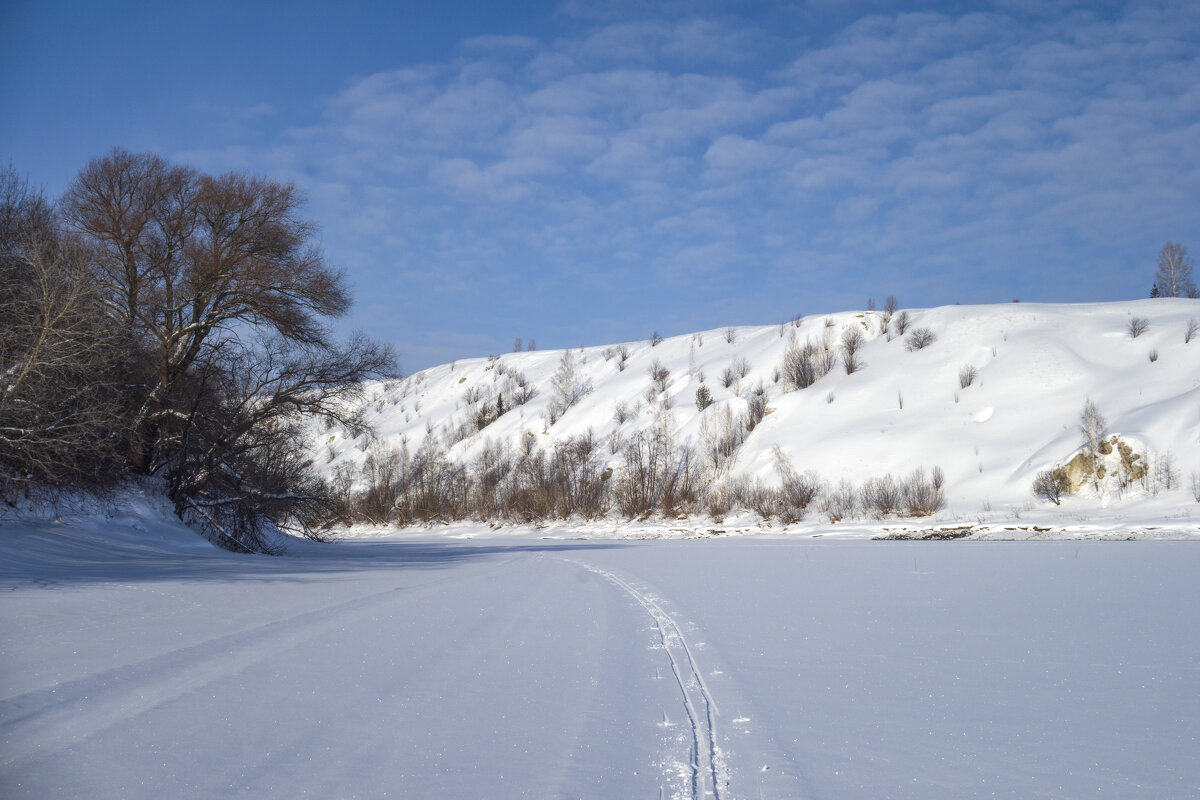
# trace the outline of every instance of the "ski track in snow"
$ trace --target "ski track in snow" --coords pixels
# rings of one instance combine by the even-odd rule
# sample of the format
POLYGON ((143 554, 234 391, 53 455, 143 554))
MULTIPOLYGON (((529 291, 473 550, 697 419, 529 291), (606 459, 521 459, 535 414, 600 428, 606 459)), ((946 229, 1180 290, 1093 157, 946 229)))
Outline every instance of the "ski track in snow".
POLYGON ((692 735, 689 757, 690 773, 690 796, 695 800, 706 797, 722 800, 722 790, 728 783, 728 770, 719 746, 715 719, 719 714, 717 705, 704 679, 691 648, 678 624, 662 609, 653 596, 639 590, 616 574, 573 559, 562 559, 605 579, 633 598, 649 615, 655 623, 661 643, 668 656, 676 682, 679 687, 692 735))
POLYGON ((197 691, 319 636, 338 623, 344 614, 377 604, 395 596, 393 589, 270 622, 243 632, 219 637, 101 673, 0 701, 0 720, 6 727, 21 725, 21 737, 6 737, 0 766, 10 767, 36 757, 43 757, 51 750, 60 750, 187 693, 197 691))

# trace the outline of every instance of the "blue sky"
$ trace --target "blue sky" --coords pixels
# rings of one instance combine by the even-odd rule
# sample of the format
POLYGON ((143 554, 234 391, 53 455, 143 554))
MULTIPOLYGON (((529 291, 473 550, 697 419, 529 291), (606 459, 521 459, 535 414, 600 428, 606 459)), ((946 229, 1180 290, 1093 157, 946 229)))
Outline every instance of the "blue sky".
POLYGON ((8 0, 0 8, 0 156, 56 196, 88 159, 120 144, 210 171, 243 170, 295 182, 304 189, 328 259, 350 276, 358 304, 342 325, 397 343, 406 372, 456 358, 508 351, 518 336, 543 348, 612 342, 855 308, 893 293, 908 307, 961 303, 1118 300, 1148 295, 1159 246, 1172 239, 1200 252, 1200 2, 1125 3, 998 0, 988 3, 612 1, 587 2, 105 3, 8 0))

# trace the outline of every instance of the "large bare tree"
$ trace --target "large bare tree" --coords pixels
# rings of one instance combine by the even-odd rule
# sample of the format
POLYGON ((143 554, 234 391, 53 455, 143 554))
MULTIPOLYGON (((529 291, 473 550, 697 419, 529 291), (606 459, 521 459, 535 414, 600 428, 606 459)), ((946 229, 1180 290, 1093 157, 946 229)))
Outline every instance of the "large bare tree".
POLYGON ((298 520, 307 531, 303 510, 312 506, 313 492, 303 487, 294 463, 280 454, 280 441, 296 451, 295 424, 307 412, 347 418, 347 403, 363 379, 391 372, 391 350, 360 338, 343 347, 332 341, 324 322, 347 311, 351 299, 343 274, 329 267, 313 240, 314 226, 300 215, 303 199, 294 185, 240 174, 203 175, 150 154, 133 154, 119 149, 86 165, 61 203, 65 220, 88 249, 94 273, 112 322, 121 329, 132 390, 125 436, 130 462, 140 472, 165 475, 179 512, 199 519, 228 546, 260 550, 259 522, 264 514, 280 525, 298 520))

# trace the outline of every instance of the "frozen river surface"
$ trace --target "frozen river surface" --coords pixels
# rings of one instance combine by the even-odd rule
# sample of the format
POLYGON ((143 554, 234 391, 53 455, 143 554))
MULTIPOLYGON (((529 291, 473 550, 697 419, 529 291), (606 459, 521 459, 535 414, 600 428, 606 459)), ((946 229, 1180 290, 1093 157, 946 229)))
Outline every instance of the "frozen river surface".
POLYGON ((1187 542, 885 542, 782 538, 631 542, 379 540, 300 545, 281 558, 231 556, 173 536, 104 542, 94 533, 35 525, 5 532, 0 577, 0 796, 11 798, 315 797, 508 798, 1183 798, 1200 797, 1200 545, 1187 542))

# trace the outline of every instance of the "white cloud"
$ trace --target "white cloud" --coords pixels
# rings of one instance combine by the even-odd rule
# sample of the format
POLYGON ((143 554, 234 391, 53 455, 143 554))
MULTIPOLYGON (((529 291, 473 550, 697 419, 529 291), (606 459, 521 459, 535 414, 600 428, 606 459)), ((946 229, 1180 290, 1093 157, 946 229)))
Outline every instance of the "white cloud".
MULTIPOLYGON (((1161 239, 1198 234, 1200 161, 1200 56, 1190 45, 1200 38, 1200 13, 1185 5, 1094 14, 1089 9, 1038 11, 994 3, 994 12, 959 15, 874 13, 802 47, 741 21, 634 3, 641 11, 614 18, 567 3, 560 12, 573 20, 603 18, 603 24, 563 38, 483 37, 462 43, 454 60, 387 71, 356 81, 328 101, 321 124, 294 131, 265 161, 313 186, 318 216, 369 263, 419 264, 412 278, 437 296, 485 308, 504 296, 517 303, 523 286, 586 283, 596 304, 617 297, 616 276, 641 276, 647 306, 673 297, 701 316, 720 308, 719 298, 687 277, 703 274, 707 286, 735 285, 747 263, 766 271, 754 298, 772 315, 781 288, 803 280, 811 297, 845 297, 837 269, 854 269, 863 281, 913 281, 912 270, 929 270, 920 283, 932 302, 986 300, 971 275, 1000 276, 1007 265, 1050 297, 1076 298, 1085 263, 1127 263, 1161 239), (1075 275, 1038 275, 1034 254, 1044 263, 1079 262, 1075 275), (747 70, 740 54, 775 54, 771 69, 747 70)), ((901 286, 880 286, 873 292, 904 294, 901 286)), ((707 317, 696 328, 726 321, 707 317)))

